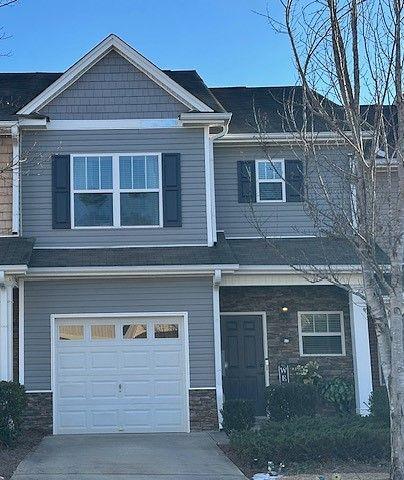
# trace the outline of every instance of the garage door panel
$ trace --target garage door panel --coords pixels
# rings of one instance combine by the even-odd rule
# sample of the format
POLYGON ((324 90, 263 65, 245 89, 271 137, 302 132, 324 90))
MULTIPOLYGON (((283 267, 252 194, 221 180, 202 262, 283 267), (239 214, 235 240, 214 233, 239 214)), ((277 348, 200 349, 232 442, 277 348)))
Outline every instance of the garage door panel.
POLYGON ((119 383, 113 380, 111 381, 90 381, 89 383, 91 395, 91 398, 96 400, 99 399, 117 399, 119 391, 119 383))
POLYGON ((80 430, 85 429, 87 425, 86 418, 86 410, 82 409, 83 410, 74 410, 66 409, 58 414, 60 428, 67 429, 71 429, 80 430))
POLYGON ((87 395, 87 387, 85 382, 64 382, 58 384, 58 398, 62 401, 81 400, 85 400, 87 395))
POLYGON ((151 409, 146 407, 144 408, 127 408, 122 410, 122 424, 130 428, 143 432, 153 431, 153 417, 151 409))
POLYGON ((146 379, 144 380, 123 381, 122 386, 122 396, 125 398, 129 398, 139 400, 151 400, 153 395, 153 385, 152 380, 146 379))
POLYGON ((157 348, 154 349, 154 367, 158 369, 166 369, 174 367, 180 368, 182 356, 180 351, 178 351, 178 346, 177 349, 168 351, 162 351, 157 348))
MULTIPOLYGON (((185 348, 183 342, 183 328, 178 317, 168 322, 165 318, 147 317, 130 320, 118 318, 105 318, 108 333, 114 324, 115 339, 102 340, 92 338, 91 319, 75 321, 85 324, 83 341, 72 342, 55 338, 55 407, 56 433, 64 433, 171 432, 183 432, 188 430, 185 348), (154 324, 166 323, 180 323, 179 338, 154 338, 154 324), (123 326, 131 324, 147 324, 147 338, 122 338, 123 326)), ((97 332, 104 332, 101 320, 96 320, 97 332)))
POLYGON ((90 420, 90 424, 91 428, 99 429, 103 427, 112 428, 117 428, 119 425, 119 409, 101 409, 99 410, 91 410, 89 413, 90 420))
POLYGON ((86 353, 81 351, 81 352, 76 351, 66 352, 68 351, 59 353, 58 362, 58 369, 61 374, 65 375, 70 373, 74 374, 78 374, 80 372, 86 372, 86 353))
POLYGON ((90 362, 90 368, 93 370, 97 370, 101 369, 103 373, 104 372, 113 370, 117 371, 119 363, 118 353, 116 350, 112 350, 102 351, 93 350, 89 352, 90 362))
POLYGON ((150 369, 152 356, 151 355, 150 348, 140 348, 135 345, 133 345, 132 349, 126 349, 122 351, 122 366, 123 370, 143 372, 147 373, 150 369))
POLYGON ((165 408, 159 408, 155 410, 155 426, 159 428, 180 428, 183 422, 183 412, 181 409, 165 408))

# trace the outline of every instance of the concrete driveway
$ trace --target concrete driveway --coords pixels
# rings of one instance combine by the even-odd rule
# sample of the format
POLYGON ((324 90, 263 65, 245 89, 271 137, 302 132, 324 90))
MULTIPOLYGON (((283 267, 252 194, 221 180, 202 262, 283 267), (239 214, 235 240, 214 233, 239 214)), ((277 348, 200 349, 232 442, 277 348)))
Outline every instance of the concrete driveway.
POLYGON ((143 434, 95 435, 71 435, 45 437, 37 448, 21 462, 11 480, 110 480, 114 479, 123 480, 228 480, 232 479, 241 480, 246 478, 221 451, 208 433, 193 433, 189 434, 143 434))

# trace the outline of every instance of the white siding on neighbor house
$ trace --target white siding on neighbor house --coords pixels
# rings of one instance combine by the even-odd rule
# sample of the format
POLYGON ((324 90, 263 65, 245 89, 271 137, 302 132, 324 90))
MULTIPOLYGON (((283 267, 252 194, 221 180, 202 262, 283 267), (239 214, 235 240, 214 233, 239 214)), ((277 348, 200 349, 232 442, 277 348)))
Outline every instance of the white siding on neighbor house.
POLYGON ((22 136, 22 147, 23 155, 26 160, 22 165, 22 234, 26 237, 36 237, 36 247, 53 247, 143 245, 207 244, 206 196, 205 181, 204 137, 203 129, 189 128, 133 130, 47 131, 35 131, 24 132, 22 136), (181 153, 182 227, 158 228, 144 228, 64 230, 52 229, 52 197, 51 154, 87 153, 121 153, 149 152, 181 153))
MULTIPOLYGON (((243 146, 215 145, 214 149, 215 169, 215 185, 217 226, 218 230, 223 230, 228 237, 260 237, 262 231, 268 236, 294 236, 311 235, 314 231, 314 222, 304 207, 303 203, 282 202, 272 203, 238 203, 238 186, 237 161, 250 161, 267 158, 262 148, 255 146, 243 146), (256 228, 258 221, 260 228, 256 228)), ((346 202, 349 196, 347 187, 341 187, 341 182, 338 176, 329 166, 328 161, 336 162, 342 166, 348 166, 348 155, 346 149, 340 148, 324 147, 322 153, 323 157, 319 155, 316 160, 308 163, 307 172, 311 198, 322 205, 321 195, 319 191, 317 170, 318 162, 322 161, 320 168, 322 174, 330 186, 330 191, 336 202, 346 202)), ((303 159, 297 150, 291 147, 275 148, 271 149, 271 158, 281 158, 287 160, 303 159)))
POLYGON ((212 281, 211 277, 177 278, 172 277, 163 279, 102 279, 35 281, 25 281, 24 317, 25 351, 25 387, 29 390, 50 390, 51 355, 50 332, 50 314, 56 314, 173 312, 189 312, 189 343, 191 387, 215 387, 212 281))
POLYGON ((104 57, 84 74, 73 84, 45 106, 38 113, 49 116, 53 120, 80 120, 165 118, 176 118, 180 113, 189 111, 188 108, 155 83, 151 79, 113 50, 104 57))

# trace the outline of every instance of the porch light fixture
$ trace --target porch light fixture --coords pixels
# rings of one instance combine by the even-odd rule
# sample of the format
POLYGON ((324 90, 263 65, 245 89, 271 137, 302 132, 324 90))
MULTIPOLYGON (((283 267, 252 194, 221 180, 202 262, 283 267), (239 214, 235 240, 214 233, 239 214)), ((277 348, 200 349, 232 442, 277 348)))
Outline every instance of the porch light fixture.
POLYGON ((283 306, 282 308, 281 306, 281 311, 282 313, 286 313, 288 312, 288 308, 287 306, 283 306))

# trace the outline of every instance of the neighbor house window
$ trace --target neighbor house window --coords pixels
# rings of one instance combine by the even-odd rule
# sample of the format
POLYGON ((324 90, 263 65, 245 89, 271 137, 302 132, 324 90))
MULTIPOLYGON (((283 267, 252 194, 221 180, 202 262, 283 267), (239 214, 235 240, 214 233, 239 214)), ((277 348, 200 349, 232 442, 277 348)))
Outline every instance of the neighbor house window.
POLYGON ((124 155, 113 154, 96 156, 76 155, 72 156, 72 224, 74 228, 109 227, 154 227, 162 225, 162 199, 161 176, 161 163, 160 154, 144 154, 140 155, 130 154, 124 155))
POLYGON ((340 356, 345 355, 345 348, 344 327, 343 312, 339 311, 334 311, 330 312, 324 311, 319 312, 298 312, 299 340, 300 354, 304 356, 340 356))
POLYGON ((267 160, 256 160, 256 180, 257 202, 276 202, 285 201, 286 197, 285 181, 284 160, 274 160, 271 161, 267 160))

